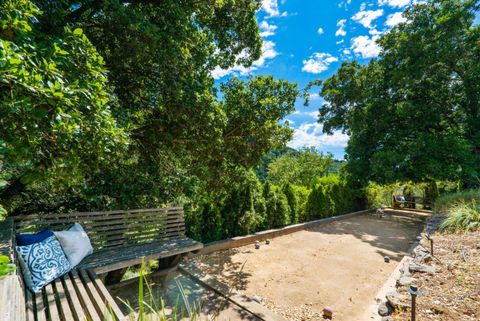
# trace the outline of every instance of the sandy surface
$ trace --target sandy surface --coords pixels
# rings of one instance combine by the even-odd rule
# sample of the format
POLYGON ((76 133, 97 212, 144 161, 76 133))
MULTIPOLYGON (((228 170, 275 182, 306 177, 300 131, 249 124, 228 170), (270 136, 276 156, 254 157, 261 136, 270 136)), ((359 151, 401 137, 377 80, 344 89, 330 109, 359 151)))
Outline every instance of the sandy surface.
POLYGON ((368 321, 367 310, 375 296, 420 232, 422 227, 419 222, 403 217, 378 218, 371 215, 362 215, 273 239, 270 245, 263 244, 259 250, 255 250, 253 245, 219 252, 199 257, 197 266, 202 274, 229 284, 248 296, 259 295, 263 297, 265 305, 290 320, 321 320, 321 311, 326 306, 333 307, 335 321, 368 321), (391 258, 391 263, 383 263, 385 254, 391 258))

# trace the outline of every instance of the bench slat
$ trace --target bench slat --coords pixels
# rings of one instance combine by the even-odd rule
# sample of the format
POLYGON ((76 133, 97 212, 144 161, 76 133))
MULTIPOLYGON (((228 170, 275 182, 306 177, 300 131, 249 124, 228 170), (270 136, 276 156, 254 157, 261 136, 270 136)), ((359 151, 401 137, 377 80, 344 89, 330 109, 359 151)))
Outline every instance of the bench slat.
POLYGON ((126 319, 122 312, 108 291, 103 283, 93 271, 89 270, 87 272, 102 298, 108 305, 111 311, 114 315, 115 316, 117 321, 126 321, 126 319))
POLYGON ((84 284, 86 290, 92 299, 92 301, 96 309, 98 314, 103 316, 103 321, 113 321, 112 316, 109 309, 104 302, 104 300, 99 296, 93 283, 83 269, 78 271, 80 277, 81 277, 84 284))
POLYGON ((59 315, 56 299, 56 295, 53 289, 53 284, 51 283, 47 285, 46 285, 44 289, 47 302, 48 310, 50 317, 50 321, 61 321, 60 318, 60 313, 59 315))
POLYGON ((82 281, 78 275, 78 273, 74 270, 75 271, 71 271, 71 275, 72 281, 75 287, 76 292, 78 293, 78 297, 83 303, 82 305, 87 313, 87 320, 89 317, 93 321, 103 321, 98 315, 96 310, 94 307, 93 303, 83 285, 82 281))
POLYGON ((86 319, 86 317, 83 308, 79 299, 78 298, 77 293, 74 286, 69 274, 67 274, 62 277, 65 285, 66 290, 67 289, 66 293, 68 294, 72 307, 72 311, 76 317, 75 321, 81 321, 86 319))
POLYGON ((71 311, 67 296, 62 283, 61 279, 56 279, 54 282, 57 295, 58 304, 61 317, 61 319, 66 321, 71 320, 75 320, 71 311))
POLYGON ((45 321, 48 319, 47 318, 46 314, 47 310, 44 303, 43 294, 44 293, 41 292, 34 294, 33 297, 35 304, 37 319, 39 321, 45 321))

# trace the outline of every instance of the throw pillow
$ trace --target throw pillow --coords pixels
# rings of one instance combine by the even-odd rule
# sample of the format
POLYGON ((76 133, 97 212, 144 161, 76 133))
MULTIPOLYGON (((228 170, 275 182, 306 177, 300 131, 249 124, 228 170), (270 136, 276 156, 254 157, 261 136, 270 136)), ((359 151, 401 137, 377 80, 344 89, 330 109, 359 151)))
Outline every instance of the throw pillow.
POLYGON ((54 235, 53 232, 49 229, 45 229, 41 231, 41 232, 33 234, 17 234, 16 236, 16 240, 17 246, 24 246, 29 245, 43 241, 43 240, 54 235))
POLYGON ((81 225, 76 222, 69 230, 65 231, 53 232, 59 241, 63 249, 63 250, 69 261, 71 266, 74 267, 80 263, 86 256, 93 253, 93 249, 90 240, 88 236, 81 225))
POLYGON ((23 246, 16 246, 16 249, 20 258, 23 262, 20 261, 23 268, 25 283, 33 292, 37 293, 41 291, 42 287, 71 270, 71 266, 61 247, 59 242, 53 235, 41 242, 23 246))

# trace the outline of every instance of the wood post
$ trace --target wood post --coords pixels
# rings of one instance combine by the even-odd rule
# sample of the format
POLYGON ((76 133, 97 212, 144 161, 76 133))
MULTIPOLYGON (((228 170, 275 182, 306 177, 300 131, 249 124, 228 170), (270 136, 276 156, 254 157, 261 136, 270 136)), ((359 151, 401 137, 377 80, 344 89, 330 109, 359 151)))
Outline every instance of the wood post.
POLYGON ((122 269, 111 271, 106 274, 105 279, 105 285, 110 285, 115 284, 120 282, 127 270, 127 268, 122 268, 122 269))

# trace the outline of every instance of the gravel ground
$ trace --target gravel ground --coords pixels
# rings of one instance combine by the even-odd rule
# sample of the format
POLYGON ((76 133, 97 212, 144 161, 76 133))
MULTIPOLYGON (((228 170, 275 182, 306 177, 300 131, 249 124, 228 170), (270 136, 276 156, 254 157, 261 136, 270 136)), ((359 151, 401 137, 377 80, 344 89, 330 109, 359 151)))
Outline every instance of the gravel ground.
MULTIPOLYGON (((438 272, 432 275, 416 273, 411 276, 419 280, 416 283, 423 295, 417 298, 417 320, 466 321, 480 320, 480 232, 462 234, 434 234, 434 252, 435 258, 433 262, 438 272)), ((397 311, 392 316, 395 321, 401 321, 410 320, 410 309, 403 311, 397 311)))

